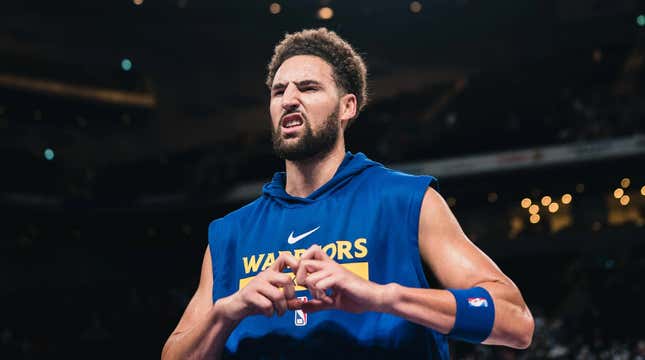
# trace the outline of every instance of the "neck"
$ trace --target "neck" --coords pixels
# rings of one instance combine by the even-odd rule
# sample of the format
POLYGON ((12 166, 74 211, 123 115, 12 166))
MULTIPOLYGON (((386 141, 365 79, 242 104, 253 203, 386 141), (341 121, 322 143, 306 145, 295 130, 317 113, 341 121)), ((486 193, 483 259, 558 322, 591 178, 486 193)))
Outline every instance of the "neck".
POLYGON ((327 182, 333 177, 344 158, 345 154, 345 149, 344 142, 338 141, 332 150, 327 153, 314 156, 312 158, 300 161, 291 161, 287 160, 285 163, 286 173, 286 183, 285 190, 289 195, 303 198, 308 196, 327 182))

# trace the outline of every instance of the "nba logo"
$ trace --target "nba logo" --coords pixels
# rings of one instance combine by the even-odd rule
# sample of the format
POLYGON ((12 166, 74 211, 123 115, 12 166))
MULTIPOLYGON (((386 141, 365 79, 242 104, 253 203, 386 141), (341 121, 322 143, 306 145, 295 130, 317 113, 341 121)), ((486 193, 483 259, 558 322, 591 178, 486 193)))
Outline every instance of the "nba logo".
POLYGON ((486 299, 482 298, 468 298, 467 300, 469 304, 469 306, 474 307, 488 307, 488 304, 486 299))
MULTIPOLYGON (((297 326, 305 326, 307 323, 307 315, 304 311, 299 309, 300 310, 295 310, 294 324, 297 326)), ((307 302, 307 300, 308 300, 306 296, 302 296, 297 298, 303 302, 307 302)))

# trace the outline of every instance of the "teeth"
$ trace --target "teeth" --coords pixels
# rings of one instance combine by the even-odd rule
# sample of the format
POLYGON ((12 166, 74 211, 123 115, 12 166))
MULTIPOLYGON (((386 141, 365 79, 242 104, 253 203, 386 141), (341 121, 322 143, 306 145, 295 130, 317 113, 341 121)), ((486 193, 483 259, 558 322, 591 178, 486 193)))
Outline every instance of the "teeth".
POLYGON ((284 126, 285 127, 289 128, 289 127, 301 125, 302 123, 303 122, 297 119, 292 119, 294 120, 290 120, 285 123, 284 126))

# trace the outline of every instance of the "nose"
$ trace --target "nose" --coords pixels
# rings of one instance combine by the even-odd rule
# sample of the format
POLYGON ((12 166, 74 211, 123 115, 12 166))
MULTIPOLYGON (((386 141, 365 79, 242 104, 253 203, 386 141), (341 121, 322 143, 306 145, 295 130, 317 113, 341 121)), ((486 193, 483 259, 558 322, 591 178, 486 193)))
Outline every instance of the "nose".
POLYGON ((300 100, 299 98, 300 92, 295 84, 289 83, 285 89, 282 98, 282 108, 287 112, 293 111, 300 106, 300 100))

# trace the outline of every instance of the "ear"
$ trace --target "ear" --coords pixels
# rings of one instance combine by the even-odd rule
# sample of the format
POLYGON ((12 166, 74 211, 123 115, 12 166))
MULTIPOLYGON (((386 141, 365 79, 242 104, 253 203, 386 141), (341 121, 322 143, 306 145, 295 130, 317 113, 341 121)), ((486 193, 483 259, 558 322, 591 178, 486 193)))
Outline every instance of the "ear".
POLYGON ((351 94, 346 94, 341 96, 339 103, 340 103, 339 113, 338 117, 341 122, 343 129, 345 129, 348 123, 356 116, 357 112, 357 99, 355 95, 350 93, 351 94))

